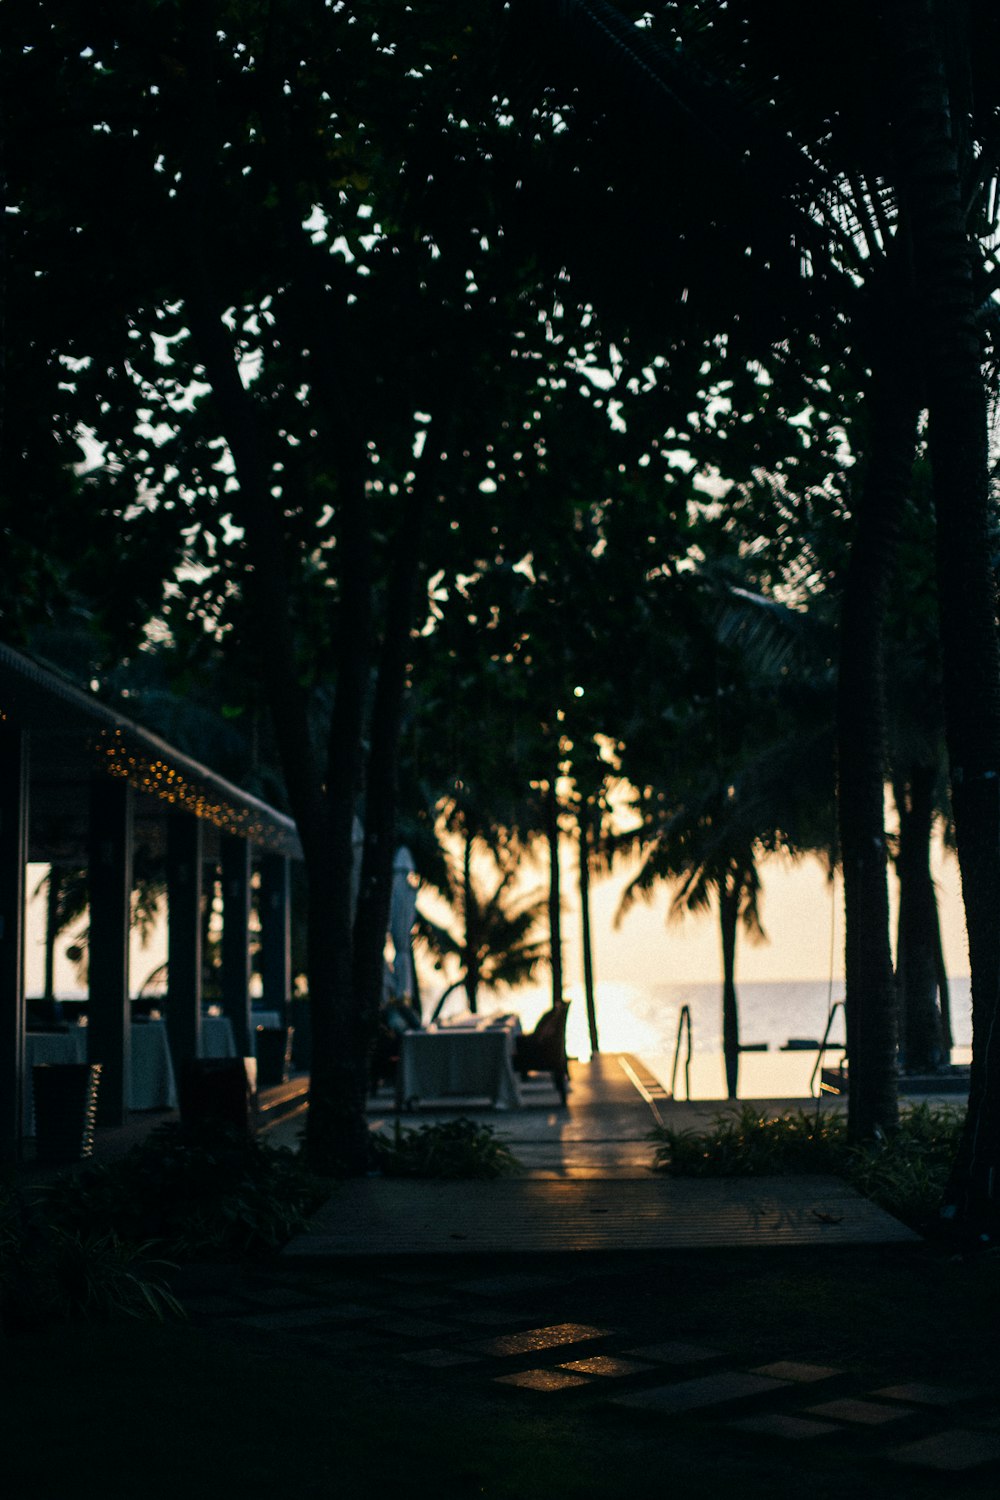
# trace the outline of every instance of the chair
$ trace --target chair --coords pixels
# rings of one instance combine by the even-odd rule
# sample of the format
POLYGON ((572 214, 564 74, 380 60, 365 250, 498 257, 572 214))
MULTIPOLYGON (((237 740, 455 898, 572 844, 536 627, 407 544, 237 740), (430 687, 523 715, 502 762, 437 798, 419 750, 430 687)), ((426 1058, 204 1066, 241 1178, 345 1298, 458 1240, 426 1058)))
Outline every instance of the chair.
POLYGON ((394 999, 382 1006, 371 1058, 369 1082, 369 1092, 374 1095, 382 1084, 394 1085, 400 1060, 401 1037, 406 1030, 423 1029, 420 1013, 406 1002, 394 999))
POLYGON ((569 1001, 558 1001, 552 1009, 543 1014, 532 1033, 516 1038, 513 1062, 514 1069, 522 1078, 532 1072, 549 1072, 562 1104, 566 1104, 568 1073, 565 1036, 569 1001))

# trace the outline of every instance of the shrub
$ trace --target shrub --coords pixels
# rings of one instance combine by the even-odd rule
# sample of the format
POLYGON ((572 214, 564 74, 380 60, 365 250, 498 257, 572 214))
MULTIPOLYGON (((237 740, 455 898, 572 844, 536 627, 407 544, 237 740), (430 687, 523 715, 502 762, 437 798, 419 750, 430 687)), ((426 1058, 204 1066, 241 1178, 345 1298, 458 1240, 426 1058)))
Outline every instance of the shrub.
POLYGON ((492 1128, 463 1117, 453 1121, 403 1130, 397 1121, 393 1135, 374 1131, 372 1138, 375 1163, 384 1175, 400 1177, 490 1180, 519 1171, 519 1164, 509 1148, 497 1139, 492 1128))
POLYGON ((70 1232, 111 1232, 129 1243, 154 1243, 172 1260, 239 1258, 271 1253, 305 1227, 307 1217, 328 1195, 329 1185, 309 1172, 296 1153, 232 1135, 213 1134, 191 1143, 175 1125, 158 1129, 116 1163, 89 1167, 77 1175, 62 1178, 45 1190, 48 1216, 55 1225, 70 1232))
POLYGON ((150 1246, 126 1244, 112 1231, 72 1231, 51 1223, 40 1203, 8 1192, 0 1198, 0 1327, 9 1332, 78 1319, 110 1321, 126 1318, 152 1318, 161 1321, 167 1316, 183 1316, 183 1309, 155 1274, 167 1266, 148 1258, 150 1246))
POLYGON ((738 1111, 717 1115, 707 1130, 675 1130, 667 1126, 659 1127, 649 1137, 655 1142, 654 1168, 685 1176, 737 1176, 794 1173, 824 1173, 841 1169, 846 1142, 846 1122, 841 1115, 814 1116, 801 1111, 769 1118, 747 1103, 738 1111))
POLYGON ((846 1118, 840 1114, 809 1114, 803 1110, 769 1118, 747 1103, 739 1110, 718 1115, 706 1130, 676 1130, 664 1125, 652 1132, 655 1169, 683 1176, 726 1176, 831 1173, 843 1176, 857 1190, 912 1226, 925 1230, 937 1212, 962 1129, 963 1113, 950 1107, 915 1106, 902 1113, 898 1131, 888 1138, 862 1147, 848 1144, 846 1118))

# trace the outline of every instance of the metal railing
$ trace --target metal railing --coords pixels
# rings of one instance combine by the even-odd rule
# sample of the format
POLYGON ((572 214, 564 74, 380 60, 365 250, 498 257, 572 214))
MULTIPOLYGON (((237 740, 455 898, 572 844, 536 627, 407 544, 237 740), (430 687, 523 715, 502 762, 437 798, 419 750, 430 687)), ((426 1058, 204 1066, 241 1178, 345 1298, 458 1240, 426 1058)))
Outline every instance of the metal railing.
POLYGON ((690 1007, 685 1003, 680 1010, 671 1078, 670 1093, 672 1098, 676 1098, 676 1082, 681 1053, 682 1041, 686 1035, 686 1054, 684 1064, 685 1099, 690 1100, 690 1071, 692 1052, 692 1027, 690 1007))

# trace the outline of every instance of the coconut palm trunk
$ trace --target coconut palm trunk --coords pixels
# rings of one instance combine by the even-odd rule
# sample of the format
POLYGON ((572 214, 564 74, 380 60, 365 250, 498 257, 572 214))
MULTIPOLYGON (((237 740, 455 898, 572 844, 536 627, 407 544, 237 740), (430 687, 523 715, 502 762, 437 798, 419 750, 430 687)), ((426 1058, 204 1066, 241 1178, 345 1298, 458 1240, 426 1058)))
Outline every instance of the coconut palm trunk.
POLYGON ((478 935, 475 929, 478 906, 475 896, 472 872, 472 837, 468 834, 464 841, 462 871, 462 891, 464 943, 463 956, 464 984, 469 1010, 475 1015, 478 1011, 479 968, 478 935))
POLYGON ((871 417, 866 475, 841 606, 837 717, 839 835, 842 854, 845 912, 845 981, 849 1087, 849 1131, 854 1141, 866 1141, 895 1129, 898 1123, 897 1060, 898 1022, 889 928, 888 855, 885 831, 884 796, 887 769, 884 640, 889 589, 904 506, 909 492, 919 411, 919 392, 906 344, 901 341, 902 319, 887 318, 869 391, 871 417))
POLYGON ((954 1044, 951 1016, 949 979, 941 932, 939 907, 935 900, 934 913, 934 929, 935 963, 944 1054, 944 1061, 949 1062, 954 1044))
POLYGON ((559 811, 555 785, 553 782, 548 788, 545 799, 546 835, 549 853, 549 922, 552 1002, 554 1008, 562 998, 563 980, 561 932, 561 886, 559 856, 559 811))
POLYGON ((974 289, 974 249, 967 226, 959 164, 963 113, 960 99, 953 100, 935 22, 949 21, 925 0, 895 0, 884 7, 900 198, 909 219, 921 305, 930 417, 928 431, 937 527, 937 561, 948 753, 972 976, 973 1052, 968 1113, 962 1144, 946 1193, 945 1212, 966 1234, 994 1238, 1000 1230, 1000 875, 1000 668, 990 526, 987 413, 974 289))
POLYGON ((46 890, 46 918, 43 997, 47 1008, 46 1014, 51 1016, 55 995, 54 973, 55 969, 55 946, 59 931, 61 872, 54 863, 50 868, 46 890))
POLYGON ((901 1065, 907 1073, 926 1073, 938 1069, 944 1060, 941 1018, 937 1003, 937 902, 930 866, 930 849, 934 815, 935 766, 915 766, 906 778, 894 780, 894 797, 899 818, 899 850, 897 860, 899 884, 899 907, 896 975, 899 1000, 901 1065))
POLYGON ((590 862, 591 840, 590 810, 585 803, 580 809, 578 826, 579 838, 579 892, 580 896, 582 955, 586 1010, 591 1051, 594 1055, 600 1051, 599 1046, 594 977, 590 901, 590 862))
POLYGON ((728 1099, 737 1099, 740 1050, 738 1007, 735 979, 736 948, 741 899, 741 882, 737 873, 728 871, 718 887, 718 897, 723 969, 722 1028, 723 1034, 723 1047, 728 1099))

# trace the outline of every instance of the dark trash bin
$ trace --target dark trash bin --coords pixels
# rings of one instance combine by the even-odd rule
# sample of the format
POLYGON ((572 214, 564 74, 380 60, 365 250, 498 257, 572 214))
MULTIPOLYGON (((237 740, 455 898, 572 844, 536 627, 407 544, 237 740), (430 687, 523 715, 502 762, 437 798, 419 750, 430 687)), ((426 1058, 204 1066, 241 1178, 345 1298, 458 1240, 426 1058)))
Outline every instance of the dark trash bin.
POLYGON ((277 1028, 257 1026, 255 1032, 258 1088, 276 1087, 288 1080, 291 1062, 294 1031, 292 1027, 277 1028))
POLYGON ((32 1070, 35 1125, 36 1161, 48 1164, 74 1163, 93 1154, 98 1088, 102 1069, 99 1063, 48 1063, 35 1065, 32 1070))
POLYGON ((182 1069, 179 1084, 179 1103, 182 1128, 187 1135, 201 1136, 214 1130, 249 1138, 254 1136, 256 1129, 257 1099, 257 1063, 253 1057, 231 1058, 190 1059, 182 1069))

